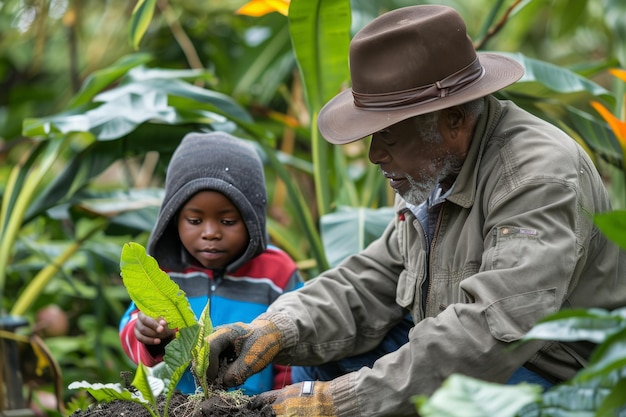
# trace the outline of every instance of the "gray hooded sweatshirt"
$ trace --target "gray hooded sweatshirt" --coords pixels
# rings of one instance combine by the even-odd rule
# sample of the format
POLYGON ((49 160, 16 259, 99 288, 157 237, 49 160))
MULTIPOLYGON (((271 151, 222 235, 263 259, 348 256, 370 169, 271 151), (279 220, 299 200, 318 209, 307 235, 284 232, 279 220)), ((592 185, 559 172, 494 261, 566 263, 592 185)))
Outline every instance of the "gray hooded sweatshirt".
POLYGON ((236 259, 227 267, 227 271, 235 271, 249 260, 265 251, 267 245, 266 220, 265 216, 267 200, 263 167, 254 147, 249 143, 223 132, 191 133, 186 135, 174 153, 167 171, 164 198, 157 221, 148 242, 148 253, 156 259, 162 268, 173 270, 182 270, 191 263, 191 258, 184 248, 178 236, 176 217, 179 210, 193 195, 202 190, 212 190, 220 192, 230 199, 239 210, 245 222, 250 239, 247 249, 240 258, 236 259))

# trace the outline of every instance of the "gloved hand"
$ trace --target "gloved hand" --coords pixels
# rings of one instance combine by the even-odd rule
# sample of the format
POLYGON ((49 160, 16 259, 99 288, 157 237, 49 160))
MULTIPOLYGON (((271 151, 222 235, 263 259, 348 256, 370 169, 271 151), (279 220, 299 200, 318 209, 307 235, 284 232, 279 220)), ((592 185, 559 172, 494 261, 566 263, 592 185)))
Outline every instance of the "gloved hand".
POLYGON ((207 371, 207 378, 210 384, 214 382, 226 388, 241 385, 248 377, 262 370, 269 365, 277 353, 281 350, 282 334, 275 324, 268 320, 259 319, 247 324, 239 322, 217 327, 213 333, 206 338, 209 345, 209 367, 207 371))
POLYGON ((274 411, 277 417, 336 417, 332 396, 330 390, 330 382, 316 381, 306 381, 297 384, 289 385, 281 389, 259 394, 260 399, 271 404, 274 411))

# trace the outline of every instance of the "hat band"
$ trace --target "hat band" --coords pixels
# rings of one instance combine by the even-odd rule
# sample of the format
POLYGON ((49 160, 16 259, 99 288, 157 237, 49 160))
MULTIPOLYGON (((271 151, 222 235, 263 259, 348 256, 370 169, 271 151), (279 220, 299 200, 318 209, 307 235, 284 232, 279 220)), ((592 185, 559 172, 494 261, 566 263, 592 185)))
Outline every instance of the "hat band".
POLYGON ((400 91, 387 93, 369 94, 360 93, 352 91, 355 106, 363 109, 372 110, 383 110, 417 104, 426 103, 455 93, 463 89, 482 78, 484 74, 484 70, 477 57, 471 64, 437 82, 428 85, 400 91))

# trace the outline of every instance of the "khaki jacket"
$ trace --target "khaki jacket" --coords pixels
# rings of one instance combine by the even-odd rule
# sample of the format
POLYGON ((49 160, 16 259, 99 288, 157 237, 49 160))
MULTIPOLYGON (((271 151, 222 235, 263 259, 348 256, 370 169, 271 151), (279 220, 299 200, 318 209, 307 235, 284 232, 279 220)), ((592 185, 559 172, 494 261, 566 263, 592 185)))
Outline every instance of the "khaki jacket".
POLYGON ((484 116, 480 119, 467 157, 452 192, 440 213, 428 257, 424 247, 426 240, 421 226, 399 197, 396 202, 397 215, 380 238, 359 254, 344 261, 341 265, 307 282, 301 290, 281 296, 266 313, 285 333, 285 348, 279 357, 282 362, 296 365, 315 364, 371 350, 408 310, 416 323, 405 346, 379 359, 372 369, 365 368, 332 381, 334 402, 339 416, 415 415, 412 395, 431 395, 453 372, 503 384, 517 368, 524 365, 555 381, 568 379, 585 364, 592 347, 585 343, 530 342, 511 348, 540 318, 561 309, 596 307, 610 309, 626 305, 626 254, 606 239, 592 223, 592 214, 611 210, 609 198, 596 168, 580 146, 558 129, 513 105, 489 97, 484 116), (429 278, 423 306, 422 290, 427 271, 429 278))

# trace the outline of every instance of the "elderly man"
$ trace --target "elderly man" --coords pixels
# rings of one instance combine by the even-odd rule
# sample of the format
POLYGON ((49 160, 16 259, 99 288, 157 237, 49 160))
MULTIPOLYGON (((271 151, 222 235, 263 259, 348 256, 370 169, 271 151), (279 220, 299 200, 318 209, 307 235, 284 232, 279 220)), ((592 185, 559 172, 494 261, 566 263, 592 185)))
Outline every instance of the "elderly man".
POLYGON ((218 374, 226 385, 237 385, 272 362, 315 366, 372 350, 409 311, 415 323, 405 344, 372 364, 328 381, 302 382, 266 394, 278 415, 321 416, 415 415, 412 395, 433 393, 453 372, 495 382, 528 380, 548 385, 571 378, 585 364, 592 347, 585 343, 531 342, 510 350, 511 343, 518 340, 541 318, 560 309, 596 307, 610 309, 626 305, 626 256, 594 227, 592 214, 611 210, 610 201, 597 170, 583 150, 563 132, 506 101, 498 101, 491 94, 517 81, 524 71, 515 61, 496 54, 475 52, 461 17, 451 7, 424 5, 397 9, 378 17, 355 35, 350 47, 351 89, 341 92, 322 108, 319 118, 320 131, 329 143, 344 144, 372 135, 369 155, 396 192, 397 215, 377 241, 339 266, 309 281, 302 289, 280 297, 268 311, 249 324, 239 323, 218 328, 211 337, 211 378, 218 374))

